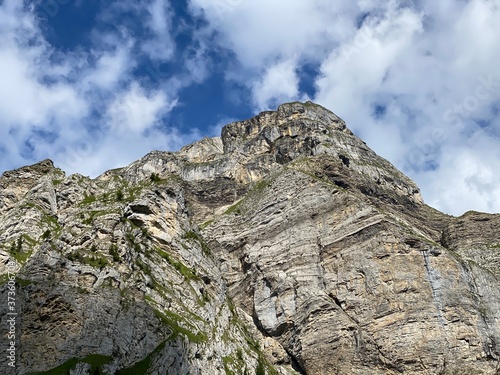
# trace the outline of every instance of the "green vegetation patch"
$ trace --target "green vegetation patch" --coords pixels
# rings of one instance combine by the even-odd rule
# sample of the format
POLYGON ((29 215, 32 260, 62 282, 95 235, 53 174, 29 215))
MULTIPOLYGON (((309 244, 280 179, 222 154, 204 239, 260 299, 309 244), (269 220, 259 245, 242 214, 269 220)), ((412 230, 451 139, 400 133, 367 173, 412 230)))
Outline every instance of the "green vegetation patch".
MULTIPOLYGON (((257 355, 258 363, 255 373, 261 375, 279 375, 279 374, 269 361, 265 355, 261 350, 259 342, 254 339, 247 327, 245 323, 239 319, 235 306, 233 302, 230 298, 227 298, 227 304, 231 313, 231 326, 237 326, 243 334, 248 345, 251 350, 257 355)), ((232 358, 232 362, 233 361, 244 363, 243 358, 243 354, 239 348, 236 354, 237 355, 237 359, 232 358)), ((228 334, 227 330, 223 335, 224 336, 228 334)), ((229 364, 227 359, 225 363, 229 364)))
POLYGON ((113 261, 118 262, 121 260, 118 250, 118 246, 116 244, 112 244, 109 249, 109 254, 112 256, 113 260, 113 261))
POLYGON ((88 211, 88 215, 86 218, 85 215, 83 221, 82 219, 83 224, 89 225, 92 224, 95 219, 101 216, 104 216, 108 214, 117 213, 117 211, 109 210, 110 211, 104 210, 90 210, 92 211, 88 211))
POLYGON ((204 229, 211 225, 214 221, 214 219, 209 219, 211 220, 208 220, 200 225, 200 228, 203 229, 204 229))
POLYGON ((226 375, 235 375, 235 374, 231 369, 232 364, 233 366, 234 360, 232 357, 228 356, 222 358, 223 362, 223 364, 226 375))
POLYGON ((239 201, 228 208, 223 214, 228 215, 233 213, 238 215, 242 213, 241 209, 241 205, 242 201, 239 201))
POLYGON ((245 197, 228 208, 226 210, 223 214, 226 215, 230 214, 234 214, 238 215, 242 214, 244 210, 244 203, 253 201, 261 195, 262 193, 271 183, 269 180, 264 180, 264 179, 255 183, 253 187, 249 190, 245 197))
POLYGON ((270 183, 270 182, 266 180, 261 180, 255 184, 249 192, 250 193, 257 193, 262 191, 271 184, 270 183))
POLYGON ((182 275, 183 275, 185 279, 190 280, 200 280, 199 276, 195 274, 194 270, 184 265, 183 263, 172 258, 169 254, 158 248, 156 249, 160 256, 164 259, 182 275))
POLYGON ((84 199, 80 202, 80 206, 89 205, 93 203, 97 200, 96 196, 92 194, 88 195, 85 192, 84 196, 84 199))
POLYGON ((49 228, 50 229, 56 232, 60 232, 61 228, 61 227, 56 217, 47 214, 43 214, 42 219, 41 217, 41 222, 47 225, 49 228))
POLYGON ((112 361, 112 357, 97 354, 89 355, 82 359, 78 358, 72 358, 65 362, 61 365, 53 369, 47 371, 41 372, 33 372, 28 375, 69 375, 71 370, 75 368, 79 363, 88 363, 91 367, 89 373, 98 375, 105 374, 102 369, 104 365, 112 361))
POLYGON ((27 244, 27 246, 31 248, 35 246, 36 245, 38 245, 38 241, 34 240, 33 238, 26 234, 22 234, 21 237, 23 240, 23 242, 27 244))
POLYGON ((152 183, 158 184, 162 184, 167 182, 167 179, 162 179, 159 175, 158 173, 151 173, 151 174, 149 178, 152 183))
POLYGON ((9 279, 9 275, 7 274, 2 274, 4 275, 0 275, 0 285, 1 285, 5 284, 8 280, 9 279))
POLYGON ((197 241, 200 245, 204 254, 206 255, 210 255, 211 254, 211 250, 207 243, 204 240, 199 234, 193 231, 189 231, 184 234, 184 238, 193 240, 197 241))
POLYGON ((146 374, 149 369, 151 365, 152 358, 158 353, 162 351, 165 346, 166 341, 164 341, 151 353, 144 359, 132 366, 124 369, 118 370, 115 375, 131 375, 146 374))
POLYGON ((132 232, 127 232, 125 235, 125 236, 128 241, 132 246, 136 252, 140 253, 142 249, 140 243, 136 242, 136 239, 132 232))
POLYGON ((26 287, 27 286, 31 285, 33 282, 31 280, 27 280, 20 278, 16 278, 16 282, 18 285, 26 287))
POLYGON ((152 309, 155 313, 165 325, 169 327, 172 331, 172 333, 168 340, 175 340, 180 334, 188 338, 190 342, 195 343, 199 343, 203 342, 207 340, 206 334, 202 332, 194 333, 188 329, 183 327, 178 323, 183 322, 190 326, 191 330, 196 328, 190 324, 178 315, 173 312, 169 311, 164 311, 163 313, 156 309, 152 309))
POLYGON ((124 197, 123 191, 120 188, 116 193, 116 200, 120 202, 123 201, 124 197))
POLYGON ((10 247, 8 248, 8 252, 18 263, 23 264, 26 262, 33 252, 33 248, 36 243, 37 242, 33 240, 27 235, 22 234, 17 240, 12 242, 10 247), (25 249, 27 243, 29 249, 25 249))
POLYGON ((67 256, 68 259, 74 262, 79 262, 90 266, 96 268, 102 269, 109 265, 108 260, 103 256, 96 254, 88 255, 90 254, 85 254, 79 251, 75 251, 77 252, 72 253, 67 256))
POLYGON ((222 358, 224 368, 226 375, 235 375, 240 372, 244 369, 244 373, 247 375, 248 371, 244 360, 242 348, 238 348, 236 352, 236 358, 234 355, 228 356, 222 358), (236 372, 232 369, 237 369, 237 372, 236 372))

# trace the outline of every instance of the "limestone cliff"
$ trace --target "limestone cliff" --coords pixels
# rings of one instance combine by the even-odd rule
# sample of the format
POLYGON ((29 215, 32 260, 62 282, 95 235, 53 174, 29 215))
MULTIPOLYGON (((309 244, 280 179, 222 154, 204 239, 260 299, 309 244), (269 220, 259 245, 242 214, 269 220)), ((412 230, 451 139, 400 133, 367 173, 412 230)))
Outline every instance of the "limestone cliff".
POLYGON ((323 107, 309 102, 283 104, 274 111, 223 127, 221 137, 206 138, 174 153, 154 151, 125 168, 109 171, 95 179, 77 175, 66 176, 48 160, 0 176, 0 274, 2 278, 2 345, 8 346, 9 272, 15 274, 16 370, 2 362, 2 372, 21 374, 460 374, 500 374, 500 255, 500 216, 470 212, 458 218, 445 215, 424 204, 416 185, 349 131, 343 120, 323 107))

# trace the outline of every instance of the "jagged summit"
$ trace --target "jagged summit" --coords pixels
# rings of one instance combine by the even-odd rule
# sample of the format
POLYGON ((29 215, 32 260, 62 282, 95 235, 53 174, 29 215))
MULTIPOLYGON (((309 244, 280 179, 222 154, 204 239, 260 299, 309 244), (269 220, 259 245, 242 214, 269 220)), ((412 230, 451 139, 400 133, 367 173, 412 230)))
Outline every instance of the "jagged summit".
MULTIPOLYGON (((225 126, 222 130, 222 140, 224 147, 224 151, 228 153, 241 148, 249 152, 253 151, 251 146, 248 142, 255 139, 262 140, 271 145, 277 140, 284 137, 290 137, 294 138, 300 136, 303 138, 312 134, 319 133, 333 137, 335 131, 345 132, 350 135, 353 134, 345 127, 345 122, 332 112, 322 107, 311 102, 301 103, 300 102, 281 104, 276 111, 266 111, 248 120, 236 122, 225 126)), ((285 163, 288 160, 280 160, 285 163)), ((310 150, 303 150, 307 152, 310 150)))
MULTIPOLYGON (((126 167, 105 172, 95 180, 78 174, 66 176, 49 161, 5 173, 0 178, 0 268, 2 297, 7 301, 9 272, 16 276, 17 340, 18 365, 16 374, 44 373, 91 374, 256 374, 260 375, 311 374, 491 374, 497 371, 500 354, 500 271, 500 215, 469 213, 457 219, 441 213, 422 203, 417 186, 351 132, 337 115, 318 105, 308 102, 284 104, 254 117, 225 126, 220 137, 203 139, 176 152, 154 151, 126 167)), ((0 313, 5 316, 7 303, 2 303, 0 313)), ((5 338, 7 326, 3 324, 0 333, 5 338)))
POLYGON ((422 199, 418 187, 386 160, 376 154, 347 128, 344 121, 332 112, 311 102, 301 103, 295 102, 281 105, 274 111, 267 111, 247 120, 235 122, 223 127, 221 137, 207 138, 184 147, 177 153, 152 152, 123 170, 132 179, 144 179, 153 172, 163 175, 174 173, 189 181, 197 181, 211 179, 228 178, 242 184, 255 183, 283 166, 294 164, 298 165, 308 159, 332 160, 332 180, 345 187, 349 186, 356 187, 369 195, 397 195, 416 203, 421 203, 422 199))

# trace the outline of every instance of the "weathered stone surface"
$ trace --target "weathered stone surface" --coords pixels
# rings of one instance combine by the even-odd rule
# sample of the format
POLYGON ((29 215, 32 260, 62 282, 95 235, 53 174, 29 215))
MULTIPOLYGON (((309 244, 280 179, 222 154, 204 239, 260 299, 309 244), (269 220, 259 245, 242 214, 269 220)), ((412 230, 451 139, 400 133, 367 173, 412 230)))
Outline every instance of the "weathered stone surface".
POLYGON ((448 225, 443 232, 442 239, 443 244, 451 250, 455 251, 470 263, 476 263, 498 276, 500 276, 500 236, 499 232, 500 224, 500 214, 495 215, 470 211, 460 217, 451 219, 448 225))
MULTIPOLYGON (((283 104, 277 110, 225 126, 220 137, 206 138, 175 153, 154 151, 125 168, 109 171, 93 180, 79 175, 66 176, 49 161, 5 173, 0 179, 0 273, 3 277, 2 298, 7 301, 7 272, 16 273, 18 374, 46 371, 65 364, 70 374, 106 373, 189 374, 498 374, 500 355, 500 290, 499 277, 500 216, 472 212, 456 219, 424 205, 416 185, 349 131, 342 119, 324 108, 309 102, 283 104)), ((8 303, 1 303, 0 312, 5 316, 8 303)))

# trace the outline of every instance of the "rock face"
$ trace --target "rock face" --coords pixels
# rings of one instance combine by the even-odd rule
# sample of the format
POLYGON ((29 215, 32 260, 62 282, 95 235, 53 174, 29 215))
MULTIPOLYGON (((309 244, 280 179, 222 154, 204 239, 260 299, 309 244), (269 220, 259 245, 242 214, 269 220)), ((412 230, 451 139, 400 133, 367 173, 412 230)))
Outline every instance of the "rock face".
MULTIPOLYGON (((175 153, 154 151, 126 168, 108 171, 94 180, 78 175, 66 176, 49 161, 5 173, 0 179, 0 273, 2 277, 2 318, 9 312, 8 294, 15 285, 16 339, 16 368, 2 367, 15 373, 136 374, 500 374, 500 216, 470 212, 456 219, 424 205, 416 185, 349 131, 342 119, 312 102, 286 104, 248 120, 226 125, 220 138, 206 138, 175 153)), ((6 344, 9 326, 4 318, 2 336, 6 344)))

